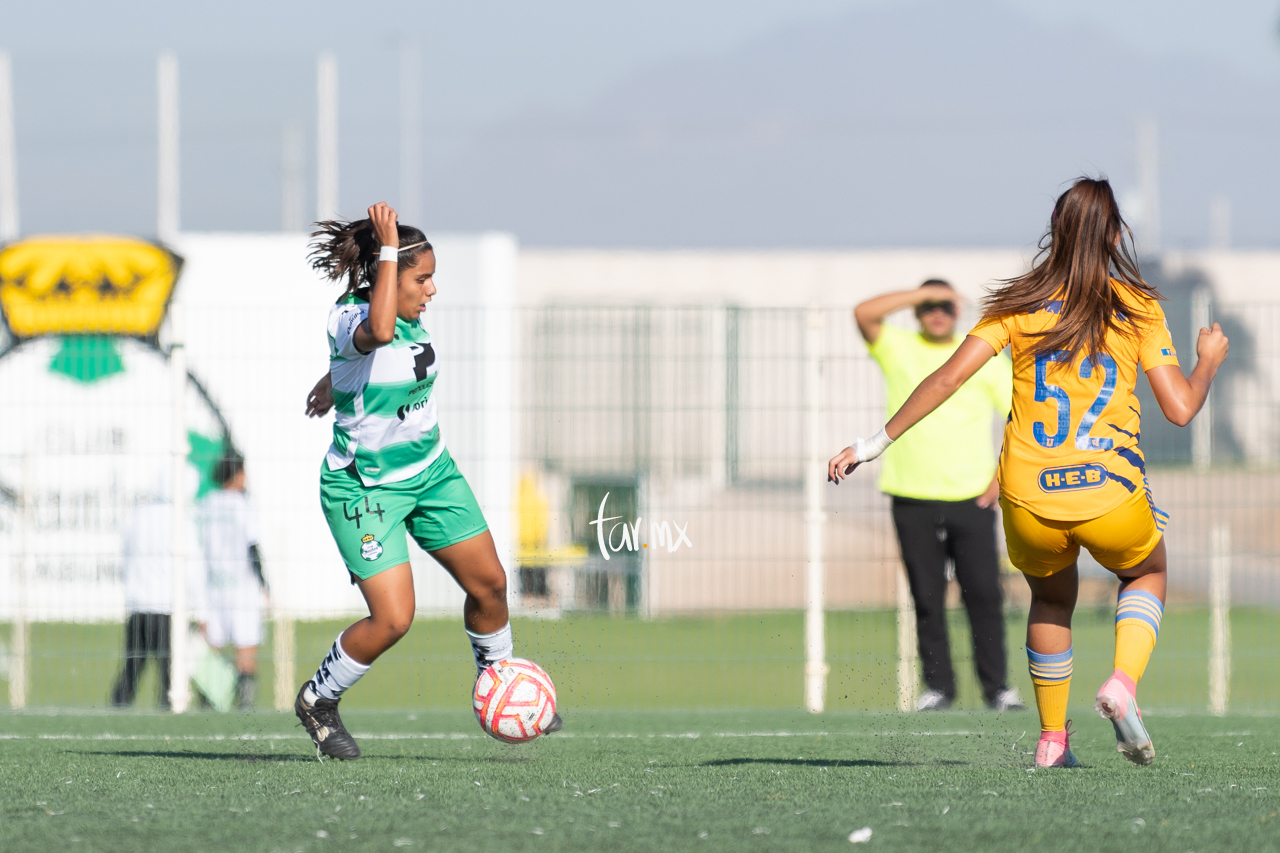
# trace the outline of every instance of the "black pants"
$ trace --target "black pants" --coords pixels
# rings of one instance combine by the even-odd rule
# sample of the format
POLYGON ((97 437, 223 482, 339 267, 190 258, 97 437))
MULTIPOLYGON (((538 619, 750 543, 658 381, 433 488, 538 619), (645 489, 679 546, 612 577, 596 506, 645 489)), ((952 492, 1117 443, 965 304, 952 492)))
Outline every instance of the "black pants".
POLYGON ((111 701, 113 705, 121 706, 130 705, 134 702, 137 684, 148 657, 155 657, 159 670, 159 707, 169 708, 170 674, 170 618, 169 614, 145 613, 130 613, 125 628, 125 664, 112 692, 111 701))
POLYGON ((925 684, 954 700, 956 692, 955 676, 951 660, 946 614, 946 561, 952 559, 971 627, 976 670, 988 704, 1007 686, 1007 657, 995 533, 995 510, 979 508, 975 499, 963 501, 928 501, 894 497, 892 501, 892 513, 916 611, 918 645, 925 684))

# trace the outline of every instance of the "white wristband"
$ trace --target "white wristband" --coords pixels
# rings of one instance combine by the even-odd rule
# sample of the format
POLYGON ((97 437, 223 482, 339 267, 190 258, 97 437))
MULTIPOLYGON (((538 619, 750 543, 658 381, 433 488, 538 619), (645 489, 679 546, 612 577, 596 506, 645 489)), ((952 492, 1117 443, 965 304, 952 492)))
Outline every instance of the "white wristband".
POLYGON ((871 461, 880 456, 894 441, 888 437, 883 428, 870 438, 858 437, 853 446, 859 464, 871 461))
POLYGON ((388 246, 385 245, 380 247, 379 258, 379 262, 387 262, 398 263, 398 247, 388 246))

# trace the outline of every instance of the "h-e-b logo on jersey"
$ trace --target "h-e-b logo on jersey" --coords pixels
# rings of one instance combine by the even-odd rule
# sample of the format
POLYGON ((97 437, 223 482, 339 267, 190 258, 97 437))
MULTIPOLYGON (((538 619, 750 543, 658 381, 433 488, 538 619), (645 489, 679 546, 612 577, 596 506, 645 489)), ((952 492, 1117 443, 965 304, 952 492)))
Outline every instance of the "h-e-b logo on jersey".
POLYGON ((1108 472, 1104 466, 1094 463, 1043 469, 1038 476, 1038 482, 1041 489, 1047 492, 1082 490, 1098 488, 1105 484, 1108 472))

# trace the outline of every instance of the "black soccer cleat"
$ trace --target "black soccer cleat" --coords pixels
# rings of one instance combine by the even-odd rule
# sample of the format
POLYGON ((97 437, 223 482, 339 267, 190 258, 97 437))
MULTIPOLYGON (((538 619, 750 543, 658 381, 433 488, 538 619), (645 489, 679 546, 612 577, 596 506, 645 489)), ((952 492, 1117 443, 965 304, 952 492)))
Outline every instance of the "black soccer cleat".
POLYGON ((314 691, 312 681, 307 681, 300 690, 295 702, 295 712, 315 744, 320 754, 343 760, 354 760, 362 755, 358 744, 345 728, 338 713, 338 701, 318 697, 314 691))
POLYGON ((553 714, 553 718, 552 719, 542 733, 543 735, 550 734, 560 731, 563 727, 564 723, 558 712, 553 714))

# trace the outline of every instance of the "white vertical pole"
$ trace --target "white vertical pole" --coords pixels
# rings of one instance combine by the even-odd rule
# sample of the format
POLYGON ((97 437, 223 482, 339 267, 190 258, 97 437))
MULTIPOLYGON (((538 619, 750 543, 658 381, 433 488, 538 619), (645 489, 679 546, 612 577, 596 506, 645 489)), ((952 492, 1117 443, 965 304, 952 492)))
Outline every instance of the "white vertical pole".
POLYGON ((1159 181, 1159 151, 1158 124, 1155 116, 1147 115, 1140 119, 1137 126, 1137 166, 1142 208, 1140 236, 1141 247, 1143 254, 1155 254, 1161 249, 1161 227, 1159 181))
POLYGON ((897 670, 897 706, 899 711, 905 713, 913 710, 916 690, 918 683, 918 658, 916 628, 916 613, 905 571, 897 571, 896 576, 898 665, 897 670))
POLYGON ((400 112, 400 165, 399 172, 400 220, 423 228, 424 213, 422 199, 421 68, 419 43, 411 37, 406 37, 400 44, 399 102, 400 112))
POLYGON ((304 161, 304 145, 302 129, 294 123, 285 125, 283 133, 282 170, 282 230, 288 232, 298 232, 306 229, 304 161))
MULTIPOLYGON (((652 558, 648 553, 649 549, 643 549, 640 554, 639 565, 639 600, 637 610, 641 619, 648 620, 653 618, 653 604, 652 593, 653 589, 652 558)), ((652 476, 638 477, 637 500, 637 506, 645 508, 647 512, 651 506, 652 484, 652 476)), ((645 530, 643 517, 637 525, 639 530, 645 530)))
POLYGON ((317 92, 318 102, 317 125, 317 220, 335 219, 338 215, 338 91, 336 58, 328 51, 319 56, 317 66, 317 92))
POLYGON ((1214 524, 1211 533, 1210 583, 1209 596, 1210 600, 1209 713, 1220 716, 1227 713, 1231 672, 1230 592, 1231 554, 1230 529, 1226 523, 1214 524))
POLYGON ((806 709, 813 714, 824 711, 828 666, 825 660, 825 587, 822 496, 825 474, 822 456, 821 409, 824 317, 821 308, 810 306, 806 316, 804 387, 806 407, 805 430, 805 474, 807 566, 806 576, 805 646, 806 654, 804 699, 806 709))
POLYGON ((1231 244, 1231 208, 1230 199, 1225 195, 1219 194, 1214 197, 1210 206, 1210 247, 1215 250, 1224 251, 1229 249, 1231 244))
POLYGON ((18 516, 17 553, 12 565, 15 603, 10 642, 11 647, 9 675, 9 701, 11 709, 21 709, 26 706, 27 694, 29 649, 29 629, 26 610, 26 579, 28 571, 30 540, 29 529, 32 524, 32 483, 30 450, 23 452, 21 490, 18 516))
POLYGON ((170 304, 168 311, 170 339, 170 371, 172 400, 171 417, 171 492, 172 525, 170 550, 172 577, 171 644, 171 674, 170 701, 173 713, 183 713, 187 709, 190 697, 188 661, 186 652, 189 617, 186 562, 188 542, 187 532, 186 475, 188 440, 186 432, 185 405, 187 373, 182 323, 181 303, 175 301, 170 304))
POLYGON ((721 306, 707 310, 708 323, 706 331, 708 356, 706 364, 708 372, 705 380, 710 391, 707 399, 706 436, 706 446, 711 448, 708 460, 707 479, 712 488, 723 488, 727 482, 726 447, 727 441, 727 365, 728 347, 726 337, 726 327, 727 307, 721 306))
MULTIPOLYGON (((1192 426, 1192 457, 1194 468, 1202 473, 1210 468, 1212 448, 1212 390, 1206 398, 1202 408, 1193 421, 1192 426)), ((1210 323, 1210 295, 1207 288, 1199 288, 1193 293, 1191 307, 1191 348, 1194 352, 1201 328, 1207 328, 1210 323)))
POLYGON ((16 239, 19 233, 18 195, 16 163, 16 136, 13 99, 13 89, 10 57, 7 52, 0 51, 0 242, 7 242, 16 239))
POLYGON ((170 242, 177 236, 180 227, 179 140, 179 94, 178 67, 176 57, 172 52, 166 51, 160 54, 157 64, 158 109, 158 179, 157 234, 161 241, 170 242))

